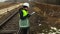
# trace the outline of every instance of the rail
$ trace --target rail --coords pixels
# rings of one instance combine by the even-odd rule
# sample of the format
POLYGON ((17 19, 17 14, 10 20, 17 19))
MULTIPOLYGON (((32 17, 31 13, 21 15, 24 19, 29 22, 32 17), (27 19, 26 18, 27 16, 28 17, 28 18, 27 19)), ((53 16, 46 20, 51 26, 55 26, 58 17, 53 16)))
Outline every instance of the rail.
MULTIPOLYGON (((15 10, 14 13, 1 23, 0 26, 4 25, 5 23, 18 13, 18 10, 15 10)), ((16 9, 17 9, 17 8, 16 7, 16 9)))

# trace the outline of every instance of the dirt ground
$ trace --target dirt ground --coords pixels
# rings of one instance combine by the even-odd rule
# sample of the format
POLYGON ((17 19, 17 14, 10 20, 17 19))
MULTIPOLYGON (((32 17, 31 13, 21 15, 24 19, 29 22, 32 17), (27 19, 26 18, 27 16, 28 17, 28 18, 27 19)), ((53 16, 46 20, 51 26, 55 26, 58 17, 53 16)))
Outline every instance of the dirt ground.
POLYGON ((59 9, 60 6, 54 5, 44 4, 36 3, 32 3, 32 9, 37 13, 33 15, 30 20, 31 24, 31 28, 33 33, 34 31, 34 34, 54 34, 52 33, 56 34, 60 34, 59 32, 60 28, 60 7, 59 9))

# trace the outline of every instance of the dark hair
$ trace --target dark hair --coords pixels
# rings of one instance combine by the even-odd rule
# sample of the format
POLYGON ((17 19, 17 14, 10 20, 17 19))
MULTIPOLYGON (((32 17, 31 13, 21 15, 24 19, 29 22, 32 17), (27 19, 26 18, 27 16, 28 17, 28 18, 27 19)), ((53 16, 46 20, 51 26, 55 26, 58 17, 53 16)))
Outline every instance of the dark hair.
POLYGON ((23 6, 23 8, 29 8, 27 6, 23 6))

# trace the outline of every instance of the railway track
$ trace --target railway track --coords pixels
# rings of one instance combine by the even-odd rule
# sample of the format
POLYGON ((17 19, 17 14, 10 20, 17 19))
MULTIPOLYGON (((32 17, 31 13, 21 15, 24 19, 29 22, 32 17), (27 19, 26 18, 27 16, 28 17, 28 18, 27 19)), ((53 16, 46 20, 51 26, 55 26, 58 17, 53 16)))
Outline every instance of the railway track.
POLYGON ((12 14, 5 19, 5 20, 0 23, 0 32, 1 34, 4 33, 4 34, 7 33, 13 33, 17 31, 18 29, 18 8, 17 8, 15 9, 14 9, 12 14))
POLYGON ((18 24, 19 19, 18 12, 18 11, 21 5, 19 3, 19 6, 12 10, 8 11, 7 10, 7 14, 3 16, 2 17, 1 19, 0 17, 0 34, 17 34, 18 28, 19 27, 18 24))
POLYGON ((14 16, 17 12, 14 13, 1 23, 0 26, 1 26, 14 16))

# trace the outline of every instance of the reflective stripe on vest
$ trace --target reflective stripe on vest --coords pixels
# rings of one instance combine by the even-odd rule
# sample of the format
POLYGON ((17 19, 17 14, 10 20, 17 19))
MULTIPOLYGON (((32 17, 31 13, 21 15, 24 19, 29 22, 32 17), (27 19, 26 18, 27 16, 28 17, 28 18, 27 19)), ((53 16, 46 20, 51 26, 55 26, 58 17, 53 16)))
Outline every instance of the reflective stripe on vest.
POLYGON ((23 10, 22 9, 23 15, 23 16, 27 16, 28 12, 29 11, 23 10))

